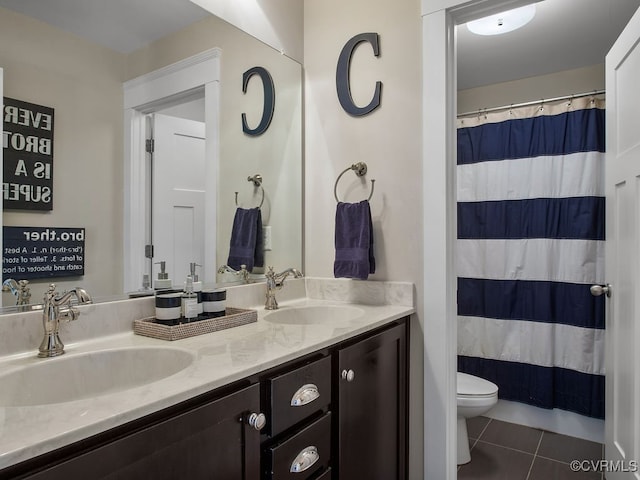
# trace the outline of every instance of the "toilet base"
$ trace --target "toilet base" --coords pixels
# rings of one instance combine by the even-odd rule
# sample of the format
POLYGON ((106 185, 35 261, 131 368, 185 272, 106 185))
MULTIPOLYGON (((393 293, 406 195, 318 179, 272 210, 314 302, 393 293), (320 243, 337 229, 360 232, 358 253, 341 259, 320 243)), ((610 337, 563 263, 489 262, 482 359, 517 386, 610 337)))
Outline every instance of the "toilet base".
POLYGON ((471 458, 470 453, 467 427, 466 418, 462 417, 457 417, 457 465, 462 465, 470 462, 471 458))

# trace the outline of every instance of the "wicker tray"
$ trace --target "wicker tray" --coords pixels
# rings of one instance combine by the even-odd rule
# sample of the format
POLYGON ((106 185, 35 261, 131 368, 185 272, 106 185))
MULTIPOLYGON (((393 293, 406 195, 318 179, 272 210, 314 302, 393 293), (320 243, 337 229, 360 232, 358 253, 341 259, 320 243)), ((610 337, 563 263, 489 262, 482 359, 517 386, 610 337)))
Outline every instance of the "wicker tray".
POLYGON ((170 326, 157 323, 155 323, 155 317, 151 317, 138 320, 134 320, 133 330, 135 334, 171 341, 209 333, 255 322, 257 321, 257 310, 252 310, 227 307, 225 316, 206 319, 194 322, 170 326))

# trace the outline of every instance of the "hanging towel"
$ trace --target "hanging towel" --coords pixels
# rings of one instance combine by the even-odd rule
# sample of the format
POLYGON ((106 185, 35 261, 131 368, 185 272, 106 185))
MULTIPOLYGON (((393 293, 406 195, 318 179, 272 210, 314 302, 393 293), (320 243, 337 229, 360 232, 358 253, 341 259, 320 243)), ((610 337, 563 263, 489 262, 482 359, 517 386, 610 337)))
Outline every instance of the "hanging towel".
POLYGON ((251 272, 254 267, 264 267, 264 255, 261 212, 259 208, 245 209, 241 208, 237 208, 232 229, 230 244, 230 248, 227 265, 236 270, 240 270, 242 264, 246 265, 247 270, 251 272))
POLYGON ((370 206, 367 199, 358 203, 348 203, 338 202, 336 212, 335 239, 336 253, 334 265, 334 277, 351 278, 366 280, 369 274, 375 273, 375 260, 373 254, 373 233, 370 206))

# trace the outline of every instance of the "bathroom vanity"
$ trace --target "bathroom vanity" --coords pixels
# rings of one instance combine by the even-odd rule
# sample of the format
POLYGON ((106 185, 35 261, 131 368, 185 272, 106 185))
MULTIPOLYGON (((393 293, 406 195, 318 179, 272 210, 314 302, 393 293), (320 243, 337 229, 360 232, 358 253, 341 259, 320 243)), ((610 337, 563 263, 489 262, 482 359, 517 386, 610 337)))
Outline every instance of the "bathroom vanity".
MULTIPOLYGON (((258 309, 257 323, 170 343, 126 333, 109 336, 97 341, 68 344, 66 356, 86 355, 111 348, 144 350, 161 347, 192 352, 194 361, 177 373, 145 385, 95 397, 46 405, 0 406, 0 422, 4 429, 0 445, 0 478, 59 479, 77 478, 166 479, 188 478, 255 479, 406 478, 408 402, 408 316, 413 312, 411 292, 403 305, 386 304, 390 296, 375 291, 353 296, 348 306, 340 296, 347 282, 334 281, 339 288, 314 287, 312 278, 295 282, 306 287, 305 298, 283 299, 280 309, 272 313, 258 309), (36 431, 37 422, 42 422, 43 431, 36 431), (375 304, 358 303, 376 298, 375 304)), ((381 287, 383 282, 367 282, 368 288, 381 287)))

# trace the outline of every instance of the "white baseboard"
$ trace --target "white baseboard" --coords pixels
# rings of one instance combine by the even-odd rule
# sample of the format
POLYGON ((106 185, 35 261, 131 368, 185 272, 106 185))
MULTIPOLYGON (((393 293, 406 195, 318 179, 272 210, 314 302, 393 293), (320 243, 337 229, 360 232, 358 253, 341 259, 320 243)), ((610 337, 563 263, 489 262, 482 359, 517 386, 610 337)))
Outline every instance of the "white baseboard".
POLYGON ((490 410, 485 416, 495 419, 541 429, 588 440, 604 444, 604 421, 557 409, 549 410, 536 407, 517 402, 499 400, 497 405, 490 410))

